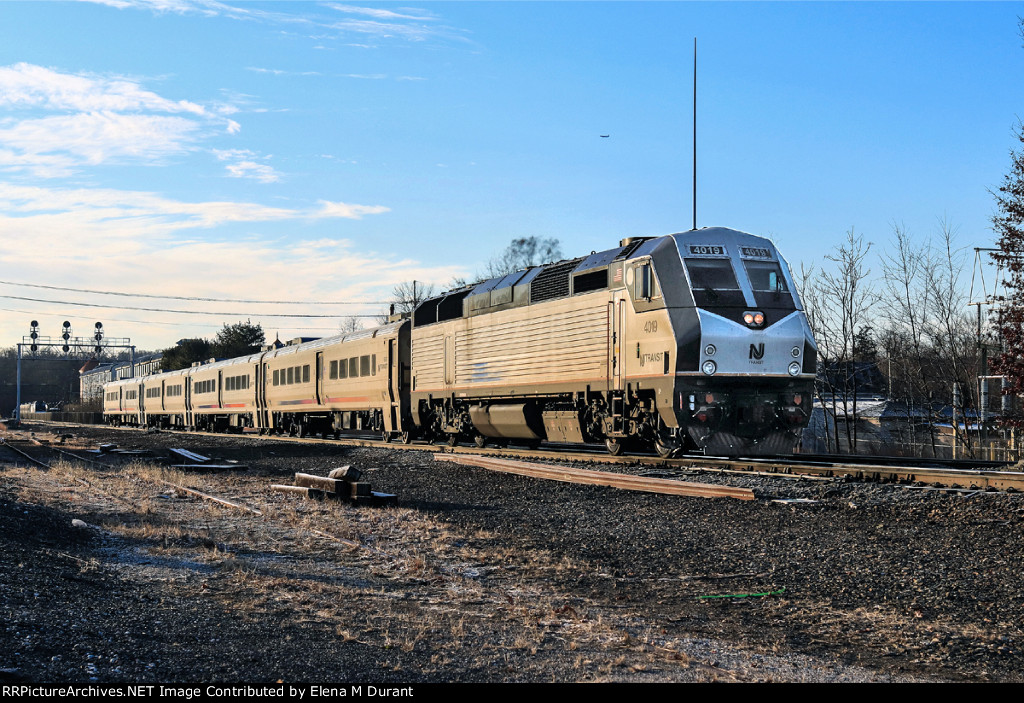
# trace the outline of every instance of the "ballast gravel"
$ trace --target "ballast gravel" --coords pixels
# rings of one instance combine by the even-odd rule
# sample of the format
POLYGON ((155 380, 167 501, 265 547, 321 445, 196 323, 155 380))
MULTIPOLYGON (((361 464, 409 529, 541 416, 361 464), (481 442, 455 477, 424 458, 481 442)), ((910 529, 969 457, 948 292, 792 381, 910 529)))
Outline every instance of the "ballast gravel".
POLYGON ((246 465, 245 470, 179 475, 189 485, 261 510, 260 516, 217 506, 167 487, 125 459, 104 458, 117 467, 35 469, 8 456, 0 467, 0 667, 0 682, 298 681, 394 683, 512 681, 1006 681, 1024 680, 1024 556, 1021 545, 1024 495, 960 492, 846 482, 672 471, 639 466, 618 470, 751 488, 756 501, 667 496, 538 480, 436 461, 427 447, 408 449, 294 443, 239 436, 213 437, 66 427, 83 446, 114 443, 167 456, 171 446, 246 465), (320 475, 346 463, 358 467, 374 490, 397 494, 396 507, 373 508, 271 494, 269 484, 287 482, 295 471, 320 475))

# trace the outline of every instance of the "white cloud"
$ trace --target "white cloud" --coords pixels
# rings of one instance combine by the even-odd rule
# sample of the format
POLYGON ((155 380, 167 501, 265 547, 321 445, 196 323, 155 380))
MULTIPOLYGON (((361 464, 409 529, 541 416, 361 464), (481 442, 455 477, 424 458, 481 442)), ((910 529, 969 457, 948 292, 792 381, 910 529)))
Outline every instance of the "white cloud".
MULTIPOLYGON (((356 218, 386 212, 388 208, 322 201, 312 208, 276 208, 250 203, 176 201, 153 193, 105 189, 61 189, 23 186, 0 182, 0 266, 11 273, 7 280, 142 293, 296 301, 292 308, 253 305, 165 303, 177 309, 228 311, 244 310, 244 316, 263 324, 272 339, 276 329, 299 330, 331 324, 328 320, 283 320, 259 315, 268 312, 337 313, 338 317, 359 313, 378 313, 382 306, 325 308, 300 305, 307 300, 384 300, 395 283, 411 280, 443 282, 469 273, 454 265, 432 267, 389 253, 386 242, 375 252, 372 240, 291 234, 283 237, 250 234, 243 239, 218 237, 211 228, 236 223, 252 223, 252 227, 290 220, 313 222, 325 218, 356 218)), ((3 305, 23 309, 18 313, 0 310, 0 325, 21 329, 28 313, 45 324, 59 326, 61 319, 124 320, 144 318, 146 322, 107 324, 108 335, 130 337, 143 348, 163 348, 182 336, 207 335, 209 322, 235 322, 236 318, 71 307, 22 301, 1 301, 3 305), (193 330, 179 326, 183 321, 196 324, 193 330)), ((121 305, 160 307, 160 302, 78 294, 21 290, 3 285, 0 294, 121 305)))
POLYGON ((0 109, 6 109, 8 117, 0 120, 0 168, 10 171, 20 171, 44 178, 69 176, 87 166, 132 162, 152 163, 191 150, 200 138, 209 136, 215 128, 234 134, 240 131, 239 123, 222 115, 230 113, 222 107, 210 110, 192 101, 168 99, 142 88, 137 81, 124 77, 101 77, 88 74, 72 74, 24 63, 0 68, 0 109), (26 117, 16 118, 18 112, 29 113, 26 117))
POLYGON ((278 76, 318 76, 323 75, 319 72, 315 71, 290 71, 278 69, 272 69, 257 67, 247 67, 246 70, 258 73, 268 74, 278 76))
MULTIPOLYGON (((265 22, 271 24, 300 25, 321 32, 325 29, 347 34, 351 33, 380 38, 399 38, 411 41, 421 41, 435 38, 464 40, 463 32, 440 24, 433 24, 438 18, 427 10, 402 8, 398 11, 343 4, 282 3, 274 4, 274 10, 266 10, 260 2, 242 6, 209 0, 82 0, 121 9, 147 10, 159 14, 199 14, 211 17, 221 16, 241 20, 265 22), (335 19, 338 13, 349 16, 366 17, 372 19, 335 19), (336 13, 329 17, 317 12, 322 6, 336 13), (296 12, 292 8, 302 8, 296 12)), ((322 36, 315 33, 311 38, 318 41, 322 36)))
POLYGON ((200 126, 193 121, 177 117, 153 115, 126 115, 108 112, 99 112, 25 120, 18 122, 7 120, 0 122, 0 167, 28 171, 39 177, 68 176, 84 164, 92 165, 129 160, 151 161, 184 151, 192 144, 200 126))
POLYGON ((103 77, 86 74, 68 74, 24 62, 0 68, 0 107, 17 108, 39 108, 56 111, 91 112, 103 111, 130 112, 142 111, 172 113, 189 113, 200 116, 208 114, 202 106, 186 100, 175 101, 164 98, 150 91, 143 90, 138 83, 123 77, 103 77))
POLYGON ((225 167, 230 177, 243 178, 249 178, 264 183, 271 183, 280 182, 281 178, 280 174, 269 165, 255 161, 259 156, 250 150, 240 149, 230 150, 213 150, 219 160, 228 162, 225 167))
POLYGON ((71 241, 82 246, 101 240, 123 244, 132 240, 165 239, 179 230, 207 228, 238 222, 267 222, 292 219, 359 218, 368 214, 381 214, 389 211, 388 207, 355 205, 318 201, 318 208, 300 209, 270 207, 258 204, 223 201, 187 202, 170 199, 154 193, 111 189, 56 189, 0 182, 0 256, 29 253, 41 241, 71 241))
POLYGON ((343 203, 344 202, 333 202, 321 200, 317 202, 321 207, 317 212, 317 216, 322 217, 339 217, 353 219, 361 219, 363 215, 376 214, 380 214, 388 212, 389 208, 382 206, 367 206, 343 203))
POLYGON ((396 20, 403 19, 408 19, 420 21, 431 21, 437 19, 425 11, 421 10, 411 10, 418 13, 416 15, 397 13, 392 11, 378 8, 353 6, 333 3, 328 3, 327 6, 340 12, 365 15, 374 17, 378 19, 396 20))

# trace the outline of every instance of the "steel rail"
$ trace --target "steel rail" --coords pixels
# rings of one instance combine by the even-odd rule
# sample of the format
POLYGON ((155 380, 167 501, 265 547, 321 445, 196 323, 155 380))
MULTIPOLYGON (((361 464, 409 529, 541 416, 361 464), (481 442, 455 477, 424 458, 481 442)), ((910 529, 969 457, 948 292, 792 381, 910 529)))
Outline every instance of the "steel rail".
MULTIPOLYGON (((900 465, 828 462, 817 457, 811 461, 802 460, 798 454, 789 457, 735 458, 695 455, 663 459, 653 455, 627 455, 613 456, 595 451, 539 449, 482 448, 414 443, 408 444, 350 437, 344 437, 337 440, 307 437, 301 438, 278 435, 260 435, 249 432, 231 436, 274 441, 423 451, 451 454, 467 454, 547 460, 551 461, 632 466, 660 466, 669 468, 701 470, 749 475, 753 473, 775 474, 787 476, 819 476, 843 479, 911 484, 918 483, 940 487, 1014 491, 1024 492, 1024 472, 983 469, 947 469, 909 464, 900 465)), ((224 437, 224 433, 184 432, 189 435, 224 437)), ((82 423, 62 423, 51 421, 35 421, 41 424, 68 424, 82 427, 82 423)), ((145 432, 144 428, 118 427, 113 429, 145 432)), ((161 430, 169 434, 176 434, 183 431, 161 430)), ((927 459, 910 460, 928 463, 927 459)))
POLYGON ((524 476, 578 484, 598 485, 628 490, 683 496, 711 497, 728 497, 744 500, 755 500, 755 495, 750 489, 685 482, 674 480, 554 466, 468 454, 435 454, 434 459, 524 476))

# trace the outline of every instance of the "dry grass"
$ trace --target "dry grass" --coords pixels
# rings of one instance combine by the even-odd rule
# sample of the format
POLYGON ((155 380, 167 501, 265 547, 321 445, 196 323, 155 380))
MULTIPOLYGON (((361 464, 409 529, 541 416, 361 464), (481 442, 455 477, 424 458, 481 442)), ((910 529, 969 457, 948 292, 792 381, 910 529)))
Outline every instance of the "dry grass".
POLYGON ((147 463, 133 463, 117 470, 96 470, 61 462, 49 475, 28 469, 20 482, 33 499, 87 512, 89 522, 128 541, 135 549, 212 569, 173 580, 185 598, 201 592, 222 602, 225 608, 246 618, 283 617, 290 621, 323 625, 345 642, 357 642, 386 651, 424 654, 437 672, 470 654, 483 670, 498 670, 510 679, 527 678, 535 658, 573 656, 570 677, 579 680, 620 680, 667 665, 686 667, 688 662, 669 642, 654 646, 623 618, 549 586, 561 577, 589 572, 589 567, 538 549, 522 550, 484 529, 463 533, 436 517, 407 508, 367 509, 330 501, 305 501, 267 491, 267 479, 242 476, 192 475, 147 463), (173 489, 168 482, 238 501, 263 513, 258 516, 222 506, 173 489), (317 535, 315 531, 359 543, 370 549, 352 548, 317 535))

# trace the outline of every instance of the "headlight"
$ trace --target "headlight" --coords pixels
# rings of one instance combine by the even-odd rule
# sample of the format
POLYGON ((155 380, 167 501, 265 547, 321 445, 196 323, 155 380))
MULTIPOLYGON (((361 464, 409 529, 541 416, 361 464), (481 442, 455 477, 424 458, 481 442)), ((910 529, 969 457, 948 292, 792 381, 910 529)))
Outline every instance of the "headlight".
POLYGON ((706 360, 702 365, 702 371, 707 375, 712 375, 716 373, 717 367, 716 363, 710 360, 706 360))
POLYGON ((799 347, 794 346, 791 351, 791 354, 793 358, 797 358, 800 356, 801 350, 799 347))
POLYGON ((717 350, 714 344, 707 344, 705 348, 704 347, 704 352, 706 356, 714 356, 717 350))
POLYGON ((791 376, 795 376, 799 374, 801 370, 801 365, 797 362, 793 361, 788 367, 788 371, 791 376))

